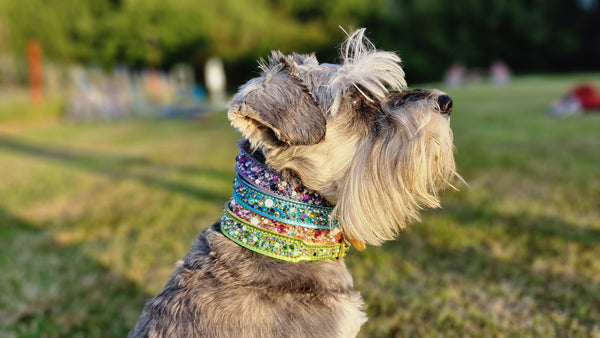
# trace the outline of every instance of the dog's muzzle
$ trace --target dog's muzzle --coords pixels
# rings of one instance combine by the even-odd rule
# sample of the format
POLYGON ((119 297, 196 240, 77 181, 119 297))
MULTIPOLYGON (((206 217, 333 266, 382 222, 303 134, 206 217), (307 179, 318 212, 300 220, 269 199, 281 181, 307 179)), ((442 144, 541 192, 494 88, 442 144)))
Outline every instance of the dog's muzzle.
POLYGON ((439 105, 440 113, 444 115, 450 115, 452 111, 453 107, 453 102, 451 98, 447 95, 440 95, 437 100, 439 105))

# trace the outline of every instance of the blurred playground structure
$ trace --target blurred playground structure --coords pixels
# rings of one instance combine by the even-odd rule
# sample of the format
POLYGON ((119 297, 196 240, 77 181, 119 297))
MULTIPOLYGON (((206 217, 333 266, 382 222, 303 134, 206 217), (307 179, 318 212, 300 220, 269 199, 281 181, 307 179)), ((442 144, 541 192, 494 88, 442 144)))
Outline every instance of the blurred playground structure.
POLYGON ((206 66, 205 77, 206 87, 197 81, 192 66, 184 63, 176 64, 168 70, 148 69, 130 69, 122 64, 107 72, 98 66, 83 67, 78 65, 60 66, 43 60, 42 51, 39 44, 32 43, 29 49, 27 64, 28 73, 26 77, 16 71, 16 60, 10 55, 0 55, 0 103, 28 99, 33 106, 43 105, 45 99, 57 99, 64 103, 63 118, 68 121, 77 122, 108 121, 135 118, 171 118, 178 117, 196 119, 203 117, 207 112, 225 108, 227 100, 225 90, 225 74, 222 62, 216 58, 211 58, 206 66))
POLYGON ((186 65, 178 65, 169 72, 162 72, 155 70, 145 70, 137 72, 133 72, 124 67, 117 68, 110 73, 106 73, 94 68, 70 68, 70 76, 69 93, 66 101, 65 118, 70 121, 103 121, 137 117, 161 117, 165 118, 178 117, 198 118, 208 110, 205 89, 195 82, 191 68, 186 65))

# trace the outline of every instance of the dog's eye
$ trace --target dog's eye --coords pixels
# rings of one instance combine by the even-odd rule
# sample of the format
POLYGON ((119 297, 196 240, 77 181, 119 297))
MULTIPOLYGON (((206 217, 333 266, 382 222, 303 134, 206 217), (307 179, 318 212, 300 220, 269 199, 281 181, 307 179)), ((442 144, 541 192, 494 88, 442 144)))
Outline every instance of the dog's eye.
POLYGON ((362 97, 360 96, 354 96, 352 100, 352 104, 354 107, 358 107, 362 105, 362 97))

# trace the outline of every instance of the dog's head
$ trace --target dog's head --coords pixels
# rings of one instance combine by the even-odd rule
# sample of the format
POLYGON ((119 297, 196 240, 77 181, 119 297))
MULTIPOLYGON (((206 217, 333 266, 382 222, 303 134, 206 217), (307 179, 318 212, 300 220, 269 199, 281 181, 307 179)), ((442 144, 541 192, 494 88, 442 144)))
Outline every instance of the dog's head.
POLYGON ((418 211, 424 207, 439 207, 437 192, 456 177, 451 130, 448 123, 453 101, 439 90, 407 90, 400 59, 396 54, 377 50, 364 36, 364 28, 350 34, 342 48, 342 64, 319 64, 314 55, 285 54, 273 52, 269 61, 261 63, 262 75, 246 83, 233 98, 228 116, 233 126, 237 128, 249 142, 251 147, 262 152, 268 165, 291 179, 298 179, 306 186, 320 193, 336 206, 335 211, 346 236, 375 245, 393 238, 409 219, 418 219, 418 211))

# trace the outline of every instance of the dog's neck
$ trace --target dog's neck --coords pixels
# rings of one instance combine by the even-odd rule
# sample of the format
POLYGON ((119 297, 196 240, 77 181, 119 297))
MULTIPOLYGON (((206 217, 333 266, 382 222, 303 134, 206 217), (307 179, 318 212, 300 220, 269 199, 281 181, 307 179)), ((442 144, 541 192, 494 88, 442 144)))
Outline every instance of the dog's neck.
POLYGON ((321 206, 329 208, 334 206, 318 193, 304 186, 298 181, 289 180, 281 173, 271 169, 266 165, 262 153, 258 152, 251 153, 244 149, 241 149, 239 154, 236 158, 236 171, 241 177, 266 193, 276 197, 286 199, 305 204, 321 206))
POLYGON ((341 258, 346 254, 347 248, 336 219, 332 215, 333 207, 317 193, 307 188, 284 179, 281 174, 267 167, 261 155, 251 154, 242 148, 236 160, 236 170, 238 174, 234 181, 232 197, 226 204, 221 219, 221 229, 224 235, 242 246, 259 253, 282 260, 296 262, 341 258))

